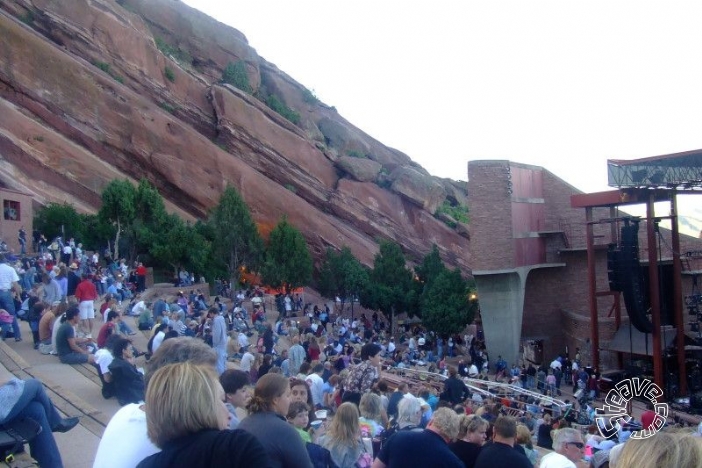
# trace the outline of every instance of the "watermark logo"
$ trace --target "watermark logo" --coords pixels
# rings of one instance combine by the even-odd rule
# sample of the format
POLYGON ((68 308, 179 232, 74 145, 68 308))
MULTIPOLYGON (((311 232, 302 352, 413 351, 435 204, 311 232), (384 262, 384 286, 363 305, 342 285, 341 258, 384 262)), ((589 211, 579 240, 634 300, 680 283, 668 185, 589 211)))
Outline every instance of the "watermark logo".
POLYGON ((627 410, 628 402, 634 397, 642 397, 649 401, 653 406, 655 417, 650 427, 637 431, 632 432, 631 439, 645 439, 654 435, 664 427, 669 413, 668 405, 657 401, 663 394, 661 388, 654 383, 647 379, 632 378, 623 380, 617 383, 614 388, 609 391, 605 398, 604 406, 595 419, 598 430, 603 437, 610 438, 616 434, 616 425, 622 419, 627 423, 632 419, 627 410))

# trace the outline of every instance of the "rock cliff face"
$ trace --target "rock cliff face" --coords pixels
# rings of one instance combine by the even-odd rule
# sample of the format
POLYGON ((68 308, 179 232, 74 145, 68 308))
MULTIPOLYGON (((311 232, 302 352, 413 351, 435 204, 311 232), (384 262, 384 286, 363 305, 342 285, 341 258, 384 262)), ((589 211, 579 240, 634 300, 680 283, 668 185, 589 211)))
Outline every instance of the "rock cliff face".
POLYGON ((361 261, 371 265, 379 238, 393 239, 402 245, 409 259, 417 262, 436 242, 446 262, 469 273, 468 229, 461 225, 452 229, 433 215, 442 202, 466 204, 466 184, 433 177, 403 153, 383 145, 351 124, 274 65, 259 57, 243 34, 179 2, 170 0, 20 0, 0 2, 0 185, 31 193, 37 202, 66 201, 89 213, 99 209, 101 189, 113 178, 148 179, 161 191, 169 209, 187 218, 204 218, 229 183, 243 195, 264 235, 283 214, 303 232, 317 260, 328 246, 339 248, 347 244, 361 261), (246 77, 239 88, 222 82, 223 70, 236 64, 246 77))

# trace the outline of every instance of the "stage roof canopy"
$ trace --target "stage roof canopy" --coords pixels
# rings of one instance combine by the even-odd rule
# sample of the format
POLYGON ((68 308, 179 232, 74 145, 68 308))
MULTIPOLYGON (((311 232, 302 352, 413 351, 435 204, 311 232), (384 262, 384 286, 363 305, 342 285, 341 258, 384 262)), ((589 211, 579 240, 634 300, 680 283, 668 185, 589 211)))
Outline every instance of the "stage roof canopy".
POLYGON ((609 187, 624 188, 674 188, 680 190, 702 189, 702 149, 687 152, 630 160, 608 160, 608 183, 609 187))

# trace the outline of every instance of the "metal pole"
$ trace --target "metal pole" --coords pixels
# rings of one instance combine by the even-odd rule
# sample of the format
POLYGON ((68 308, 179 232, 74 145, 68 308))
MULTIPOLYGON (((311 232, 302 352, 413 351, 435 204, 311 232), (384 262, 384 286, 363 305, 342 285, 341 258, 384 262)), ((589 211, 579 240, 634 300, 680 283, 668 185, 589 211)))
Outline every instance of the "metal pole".
POLYGON ((592 364, 594 368, 599 369, 599 340, 598 313, 596 291, 596 274, 595 270, 596 264, 594 241, 593 207, 586 207, 586 230, 587 252, 588 274, 588 290, 590 313, 590 320, 592 359, 592 364))
POLYGON ((649 293, 650 303, 653 321, 653 351, 654 381, 660 388, 664 388, 662 358, 661 327, 659 281, 657 251, 656 240, 654 228, 655 208, 654 209, 655 194, 652 190, 647 201, 647 218, 646 222, 649 268, 649 293))
POLYGON ((671 201, 671 229, 673 257, 673 306, 675 322, 677 329, 676 337, 677 357, 680 395, 687 395, 687 379, 685 361, 684 338, 685 340, 684 329, 682 295, 682 279, 681 281, 682 269, 680 255, 680 243, 677 210, 677 193, 673 191, 671 201))

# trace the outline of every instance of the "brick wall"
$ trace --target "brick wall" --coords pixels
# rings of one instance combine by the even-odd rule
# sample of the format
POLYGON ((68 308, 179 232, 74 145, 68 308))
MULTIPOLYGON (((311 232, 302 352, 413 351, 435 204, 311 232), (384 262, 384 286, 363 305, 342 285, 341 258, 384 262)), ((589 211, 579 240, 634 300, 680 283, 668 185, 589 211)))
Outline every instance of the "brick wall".
POLYGON ((469 176, 468 187, 471 222, 471 240, 470 245, 472 256, 473 270, 495 270, 512 268, 514 259, 514 248, 512 236, 510 190, 508 177, 509 161, 470 161, 469 166, 469 176))
MULTIPOLYGON (((530 249, 543 248, 545 263, 566 263, 565 267, 535 269, 530 272, 526 280, 522 330, 522 338, 544 339, 544 358, 549 360, 569 347, 572 356, 576 347, 580 348, 585 361, 591 359, 589 302, 588 297, 585 209, 570 207, 570 196, 581 192, 548 171, 541 168, 502 161, 474 161, 469 163, 469 193, 471 209, 471 245, 474 270, 496 270, 513 268, 519 264, 517 257, 533 255, 530 249), (533 213, 538 226, 532 228, 541 231, 563 231, 563 235, 556 233, 549 235, 540 244, 536 238, 524 240, 520 246, 515 241, 515 223, 522 225, 527 212, 533 213), (522 208, 515 205, 524 197, 538 198, 542 192, 543 204, 522 208)), ((615 333, 614 316, 608 317, 614 301, 612 295, 597 298, 600 348, 612 339, 615 333)), ((596 252, 597 291, 609 290, 607 274, 606 249, 600 247, 596 252)), ((595 245, 605 246, 612 241, 612 228, 609 223, 594 225, 595 245)), ((669 265, 672 257, 670 231, 661 227, 662 236, 660 258, 669 265)), ((627 216, 623 211, 598 208, 593 210, 593 220, 627 216)), ((702 240, 681 235, 681 252, 702 249, 702 240)), ((642 222, 639 230, 640 256, 643 263, 647 263, 646 238, 646 223, 642 222)), ((601 367, 605 369, 616 367, 616 354, 601 350, 601 367)), ((683 296, 690 293, 693 283, 689 276, 683 276, 683 296)), ((621 304, 623 323, 628 320, 623 300, 621 304)), ((619 225, 614 227, 614 242, 618 236, 619 225)), ((668 208, 658 209, 657 215, 666 214, 668 208)), ((684 322, 692 320, 685 311, 684 322)))
POLYGON ((27 235, 27 251, 31 252, 31 244, 33 225, 33 215, 32 198, 27 194, 7 189, 0 188, 0 207, 3 211, 0 215, 0 239, 3 239, 8 245, 11 251, 18 253, 20 252, 20 246, 18 240, 18 230, 23 226, 27 235), (4 211, 5 206, 15 206, 19 203, 18 220, 6 219, 4 211))

